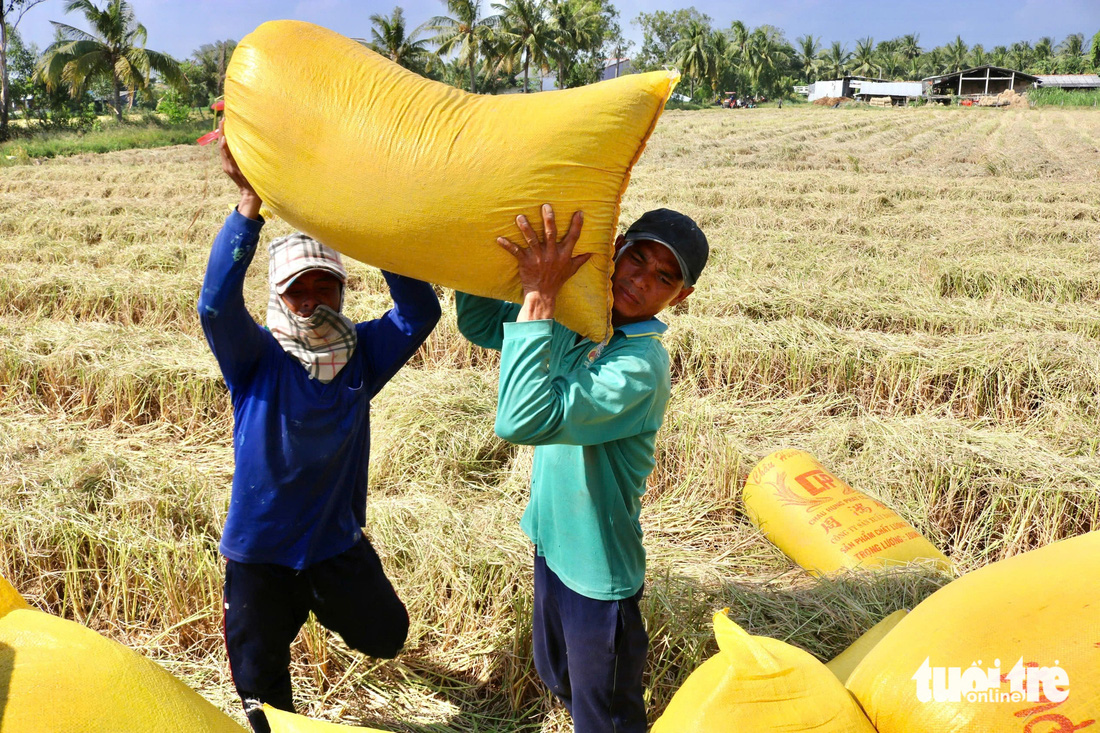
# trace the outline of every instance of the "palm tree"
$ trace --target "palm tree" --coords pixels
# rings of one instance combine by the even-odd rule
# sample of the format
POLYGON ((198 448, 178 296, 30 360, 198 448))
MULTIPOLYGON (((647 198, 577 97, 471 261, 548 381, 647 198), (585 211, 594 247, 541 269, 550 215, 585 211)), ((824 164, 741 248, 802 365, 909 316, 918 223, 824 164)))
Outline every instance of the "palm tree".
POLYGON ((1036 43, 1033 50, 1034 54, 1034 60, 1039 61, 1052 58, 1054 54, 1054 43, 1052 38, 1048 36, 1043 36, 1036 43))
POLYGON ((669 48, 675 59, 675 64, 688 79, 690 86, 690 96, 694 97, 696 84, 703 81, 713 81, 717 75, 717 63, 711 30, 706 24, 692 20, 684 31, 681 37, 669 48))
POLYGON ((1088 55, 1088 63, 1094 70, 1100 73, 1100 30, 1091 39, 1088 55))
POLYGON ((909 65, 909 60, 899 51, 892 51, 884 53, 877 53, 877 60, 880 65, 882 74, 885 78, 896 80, 902 78, 905 74, 909 65))
POLYGON ((64 12, 80 11, 92 29, 92 33, 52 20, 60 38, 46 49, 36 72, 50 91, 63 84, 68 85, 74 98, 78 98, 88 83, 102 77, 109 80, 113 93, 113 104, 118 121, 122 121, 121 92, 124 86, 130 90, 132 103, 133 92, 147 88, 151 73, 155 71, 171 84, 186 89, 187 82, 177 62, 168 55, 143 48, 147 37, 145 26, 137 22, 132 9, 125 0, 109 0, 106 8, 101 10, 89 0, 68 0, 64 12))
POLYGON ((989 52, 989 64, 1003 68, 1007 62, 1008 51, 1006 47, 1002 46, 996 46, 989 52))
POLYGON ((825 54, 824 60, 824 70, 828 72, 828 75, 834 78, 842 78, 847 72, 847 66, 851 58, 851 54, 847 50, 840 42, 834 41, 829 49, 825 54))
POLYGON ((1085 57, 1084 38, 1083 34, 1077 33, 1068 36, 1057 48, 1056 66, 1063 73, 1081 73, 1084 69, 1085 57))
POLYGON ((984 66, 990 63, 988 55, 985 53, 984 48, 981 44, 975 44, 970 50, 968 58, 968 64, 971 68, 984 66))
POLYGON ((804 72, 805 81, 811 84, 816 78, 816 73, 821 65, 821 61, 818 57, 821 51, 820 41, 811 35, 806 35, 796 39, 797 46, 795 55, 804 72))
POLYGON ((442 56, 457 51, 458 62, 467 68, 471 93, 476 93, 476 68, 479 54, 487 57, 491 52, 494 40, 493 27, 496 17, 480 18, 480 0, 445 0, 450 16, 436 16, 427 24, 427 28, 437 33, 430 41, 438 45, 437 53, 442 56))
POLYGON ((789 61, 785 44, 781 42, 781 37, 772 30, 765 30, 766 26, 755 29, 751 35, 746 50, 746 59, 750 79, 755 92, 771 96, 777 89, 777 82, 782 69, 786 68, 789 61))
POLYGON ((910 60, 917 58, 922 54, 922 50, 919 45, 919 34, 906 34, 900 39, 899 50, 910 60))
POLYGON ((500 12, 500 22, 498 34, 502 56, 498 66, 511 72, 516 62, 522 60, 524 74, 523 92, 528 93, 530 67, 533 62, 539 69, 546 69, 553 54, 556 35, 553 25, 546 16, 543 5, 535 0, 504 0, 503 4, 494 2, 493 7, 500 12))
POLYGON ((948 71, 956 72, 962 70, 967 67, 967 60, 969 49, 965 43, 958 34, 955 40, 944 47, 944 61, 948 71))
POLYGON ((871 75, 877 73, 876 57, 874 46, 873 38, 868 37, 866 38, 857 40, 856 49, 852 57, 851 64, 852 62, 851 72, 858 75, 871 75))
POLYGON ((548 7, 549 15, 556 37, 552 54, 557 66, 557 78, 559 88, 566 88, 566 72, 572 65, 580 51, 597 50, 603 43, 603 24, 599 6, 589 0, 550 0, 548 7))
POLYGON ((1009 49, 1006 60, 1011 64, 1013 68, 1023 71, 1030 67, 1034 56, 1033 50, 1029 42, 1025 41, 1021 41, 1013 44, 1009 49))
POLYGON ((406 30, 406 23, 402 8, 396 6, 390 16, 375 14, 371 15, 371 48, 400 66, 422 74, 433 65, 433 55, 428 49, 429 39, 417 38, 423 30, 423 26, 418 27, 408 34, 406 30))
POLYGON ((227 66, 237 45, 237 41, 231 39, 203 45, 191 54, 194 61, 203 71, 203 84, 209 96, 216 98, 224 95, 224 84, 227 66))
POLYGON ((937 48, 929 51, 923 54, 919 58, 920 67, 926 76, 937 76, 944 72, 945 68, 945 64, 942 52, 937 48))

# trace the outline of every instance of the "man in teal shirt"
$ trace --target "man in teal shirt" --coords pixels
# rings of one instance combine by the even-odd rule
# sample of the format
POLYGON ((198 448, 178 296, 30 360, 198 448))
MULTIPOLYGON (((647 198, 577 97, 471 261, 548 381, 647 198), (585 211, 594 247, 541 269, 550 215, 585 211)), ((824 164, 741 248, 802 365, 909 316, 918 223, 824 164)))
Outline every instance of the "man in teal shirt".
POLYGON ((567 234, 559 243, 552 208, 543 206, 545 239, 539 237, 523 215, 516 219, 525 247, 502 238, 498 243, 517 258, 524 295, 523 306, 457 293, 458 327, 473 343, 502 351, 496 433, 511 442, 536 446, 529 502, 520 525, 535 546, 533 640, 536 667, 542 679, 572 714, 576 733, 644 733, 646 726, 642 681, 648 639, 638 606, 643 591, 645 559, 639 516, 646 481, 655 464, 655 434, 662 424, 670 393, 669 358, 659 338, 667 327, 654 316, 689 297, 710 251, 704 234, 688 216, 665 209, 647 212, 617 239, 612 312, 613 335, 603 347, 552 321, 557 292, 591 255, 572 256, 583 222, 580 212, 574 215, 567 234))

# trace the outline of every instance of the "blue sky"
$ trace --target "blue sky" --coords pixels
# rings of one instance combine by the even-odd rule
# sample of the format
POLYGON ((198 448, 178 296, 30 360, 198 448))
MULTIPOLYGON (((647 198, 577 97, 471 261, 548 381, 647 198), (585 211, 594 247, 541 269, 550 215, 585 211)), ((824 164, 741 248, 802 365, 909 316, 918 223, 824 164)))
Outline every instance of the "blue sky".
MULTIPOLYGON (((919 33, 923 48, 945 44, 959 34, 969 44, 982 43, 987 49, 1019 40, 1035 41, 1047 35, 1059 42, 1071 32, 1084 33, 1087 40, 1100 29, 1100 0, 800 0, 736 1, 696 0, 692 5, 711 16, 717 27, 726 27, 737 18, 751 27, 767 23, 783 29, 790 40, 810 32, 826 44, 838 39, 852 49, 857 38, 870 36, 879 41, 907 33, 919 33)), ((148 47, 185 59, 201 44, 225 38, 239 39, 266 20, 288 18, 310 21, 353 37, 369 35, 369 15, 389 12, 396 5, 402 5, 411 24, 416 25, 445 10, 442 0, 402 0, 398 2, 339 0, 130 0, 139 21, 148 29, 148 47)), ((25 41, 37 43, 40 49, 51 43, 53 35, 50 19, 85 27, 81 17, 64 13, 65 0, 48 0, 27 12, 18 29, 25 41)), ((632 22, 640 13, 684 7, 689 0, 622 0, 616 3, 626 37, 640 43, 641 33, 632 22)), ((488 1, 482 6, 491 13, 488 1)))

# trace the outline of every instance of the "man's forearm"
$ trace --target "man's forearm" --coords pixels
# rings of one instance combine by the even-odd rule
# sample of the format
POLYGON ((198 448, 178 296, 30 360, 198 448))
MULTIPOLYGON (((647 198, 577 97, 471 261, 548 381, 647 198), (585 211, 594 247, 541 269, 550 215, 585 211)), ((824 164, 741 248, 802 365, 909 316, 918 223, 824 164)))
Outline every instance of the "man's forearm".
POLYGON ((517 322, 540 320, 553 320, 556 299, 554 296, 536 292, 530 292, 525 295, 522 307, 517 317, 517 322))

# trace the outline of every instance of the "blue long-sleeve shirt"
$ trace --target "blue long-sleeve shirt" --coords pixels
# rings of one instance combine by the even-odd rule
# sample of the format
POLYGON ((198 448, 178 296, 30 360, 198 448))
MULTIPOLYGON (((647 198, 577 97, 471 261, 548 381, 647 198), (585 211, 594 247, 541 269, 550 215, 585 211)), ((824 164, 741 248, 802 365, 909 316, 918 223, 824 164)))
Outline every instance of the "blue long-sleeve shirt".
POLYGON ((277 564, 299 569, 347 550, 358 540, 365 517, 370 440, 369 401, 422 344, 440 317, 440 305, 430 284, 384 272, 395 306, 379 319, 357 324, 357 345, 350 361, 329 384, 311 378, 299 360, 285 352, 273 336, 253 320, 245 306, 242 286, 258 242, 262 220, 251 220, 235 211, 230 214, 213 245, 198 304, 201 325, 231 394, 234 417, 233 439, 235 463, 230 505, 219 551, 227 558, 240 562, 277 564))

